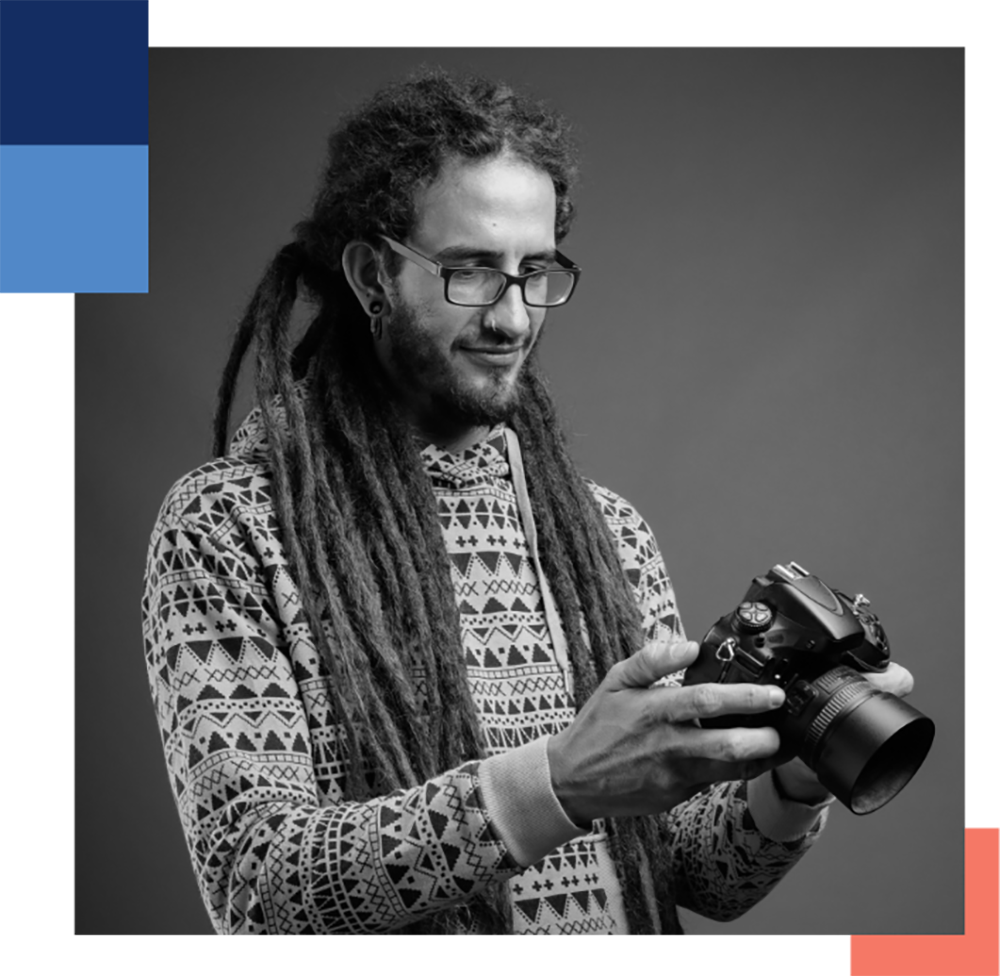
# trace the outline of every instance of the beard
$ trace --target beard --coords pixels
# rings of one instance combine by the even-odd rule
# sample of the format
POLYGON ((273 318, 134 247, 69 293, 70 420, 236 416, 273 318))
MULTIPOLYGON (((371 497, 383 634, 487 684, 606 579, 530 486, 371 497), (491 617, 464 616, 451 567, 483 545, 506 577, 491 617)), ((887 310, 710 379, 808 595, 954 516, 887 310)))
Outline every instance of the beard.
MULTIPOLYGON (((535 369, 537 349, 543 327, 539 327, 534 343, 512 379, 510 366, 480 367, 486 382, 473 383, 456 364, 450 350, 442 348, 433 331, 424 326, 417 311, 398 301, 385 324, 390 339, 388 362, 393 378, 403 392, 419 397, 435 424, 453 428, 491 427, 510 420, 517 409, 523 395, 527 371, 535 369)), ((518 343, 498 341, 494 333, 486 344, 502 349, 506 346, 515 347, 518 343)))

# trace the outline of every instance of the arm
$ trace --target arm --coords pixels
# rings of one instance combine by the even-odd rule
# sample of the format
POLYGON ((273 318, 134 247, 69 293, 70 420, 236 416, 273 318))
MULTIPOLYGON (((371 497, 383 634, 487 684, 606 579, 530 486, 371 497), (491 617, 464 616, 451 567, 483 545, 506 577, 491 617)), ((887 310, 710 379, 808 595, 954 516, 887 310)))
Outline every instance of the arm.
MULTIPOLYGON (((515 756, 468 763, 418 786, 362 802, 345 802, 339 783, 344 771, 337 733, 308 627, 296 621, 297 595, 275 539, 266 485, 251 465, 223 480, 202 473, 179 483, 165 504, 149 547, 143 610, 147 667, 170 778, 202 897, 218 932, 366 932, 391 930, 467 899, 488 884, 522 870, 502 841, 491 810, 503 821, 514 785, 530 792, 532 771, 545 764, 527 748, 515 756)), ((555 834, 552 847, 568 838, 555 834)))
POLYGON ((727 921, 737 918, 759 902, 781 880, 815 842, 826 823, 827 807, 832 799, 814 807, 782 800, 775 792, 770 771, 752 780, 716 784, 661 816, 661 833, 673 853, 674 876, 678 881, 677 904, 714 920, 727 921), (766 833, 754 818, 755 811, 760 820, 768 819, 766 833))
MULTIPOLYGON (((715 919, 726 920, 738 917, 764 897, 817 840, 828 818, 826 808, 832 800, 825 791, 794 780, 784 789, 789 763, 751 780, 716 783, 660 816, 662 836, 673 854, 673 875, 678 883, 678 905, 715 919), (800 796, 809 800, 809 804, 791 801, 800 796), (783 777, 776 786, 771 776, 783 777)), ((620 523, 610 525, 620 540, 619 551, 624 567, 635 588, 647 641, 684 639, 684 630, 677 610, 674 592, 653 533, 635 510, 619 499, 620 523)), ((683 670, 668 675, 663 684, 680 685, 683 670)))

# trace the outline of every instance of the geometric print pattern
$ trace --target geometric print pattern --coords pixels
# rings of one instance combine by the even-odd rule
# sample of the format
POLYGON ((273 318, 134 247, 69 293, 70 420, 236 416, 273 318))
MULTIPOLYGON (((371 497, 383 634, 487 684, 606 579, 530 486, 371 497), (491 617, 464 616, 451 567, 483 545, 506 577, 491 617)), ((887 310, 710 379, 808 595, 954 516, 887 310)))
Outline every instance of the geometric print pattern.
MULTIPOLYGON (((362 802, 343 801, 342 735, 325 691, 326 681, 279 538, 268 473, 260 456, 261 428, 255 411, 237 434, 231 456, 210 462, 178 481, 164 501, 148 550, 143 616, 146 664, 167 767, 201 895, 217 932, 313 933, 390 931, 464 900, 493 880, 509 879, 514 932, 609 933, 624 931, 624 920, 603 823, 524 869, 513 860, 492 825, 480 791, 477 762, 469 762, 417 787, 362 802)), ((512 484, 502 427, 458 456, 427 446, 422 456, 434 488, 458 603, 469 684, 492 755, 565 728, 575 714, 570 676, 557 658, 512 484)), ((803 855, 823 823, 795 845, 769 841, 755 829, 741 784, 719 784, 660 818, 664 840, 674 854, 679 904, 716 917, 730 917, 752 906, 803 855)), ((682 633, 670 583, 652 534, 630 504, 603 488, 590 486, 619 545, 623 568, 636 590, 648 639, 682 633)))
MULTIPOLYGON (((565 728, 575 716, 569 673, 556 660, 543 609, 541 593, 521 523, 501 426, 458 457, 431 445, 424 449, 425 465, 434 486, 459 607, 470 687, 491 750, 500 752, 565 728)), ((807 848, 802 843, 788 847, 767 840, 752 826, 746 837, 733 831, 734 824, 753 824, 744 797, 721 784, 664 817, 664 829, 672 844, 687 839, 677 850, 686 869, 694 872, 695 905, 715 916, 731 912, 734 901, 742 912, 770 889, 807 848), (751 865, 745 865, 729 838, 744 849, 765 850, 751 865), (734 894, 730 880, 739 874, 741 888, 734 894), (705 871, 704 854, 713 869, 705 871)), ((596 821, 592 833, 555 850, 509 884, 514 907, 525 895, 527 910, 514 912, 514 932, 612 932, 625 927, 619 905, 607 906, 606 886, 616 883, 603 822, 596 821), (567 874, 565 864, 582 866, 567 874)), ((670 582, 651 530, 628 502, 606 489, 588 482, 618 545, 623 569, 636 591, 647 641, 683 635, 670 582)), ((668 678, 672 684, 682 680, 679 673, 668 678)))
POLYGON ((674 880, 680 887, 678 903, 686 907, 693 905, 711 905, 711 918, 724 922, 736 918, 757 902, 771 890, 817 839, 826 819, 826 812, 803 837, 787 842, 777 842, 764 837, 757 829, 747 807, 746 782, 719 783, 662 818, 662 836, 673 853, 674 880), (731 814, 720 831, 719 810, 728 809, 731 814), (732 857, 733 850, 741 852, 739 857, 732 857), (706 860, 713 869, 706 871, 706 860))

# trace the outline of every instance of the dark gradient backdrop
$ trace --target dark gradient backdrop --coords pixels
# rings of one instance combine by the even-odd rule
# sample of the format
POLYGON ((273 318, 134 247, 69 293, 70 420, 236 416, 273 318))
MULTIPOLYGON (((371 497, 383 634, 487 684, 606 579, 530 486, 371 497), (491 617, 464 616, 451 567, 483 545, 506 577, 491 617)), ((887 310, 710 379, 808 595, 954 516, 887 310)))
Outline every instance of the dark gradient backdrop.
POLYGON ((913 703, 936 719, 939 738, 919 776, 887 808, 862 819, 835 805, 825 837, 764 903, 730 926, 684 914, 693 933, 961 933, 963 925, 963 57, 960 50, 679 50, 150 51, 150 293, 146 296, 84 296, 77 298, 77 927, 88 933, 208 932, 167 780, 145 676, 138 612, 146 545, 161 500, 172 481, 208 458, 214 389, 233 324, 265 264, 309 205, 332 121, 371 89, 423 62, 473 69, 528 85, 575 119, 586 162, 577 223, 563 248, 585 271, 574 303, 552 315, 543 353, 583 471, 635 502, 659 536, 689 635, 698 638, 772 563, 794 558, 835 585, 868 594, 887 627, 896 657, 917 676, 913 703))

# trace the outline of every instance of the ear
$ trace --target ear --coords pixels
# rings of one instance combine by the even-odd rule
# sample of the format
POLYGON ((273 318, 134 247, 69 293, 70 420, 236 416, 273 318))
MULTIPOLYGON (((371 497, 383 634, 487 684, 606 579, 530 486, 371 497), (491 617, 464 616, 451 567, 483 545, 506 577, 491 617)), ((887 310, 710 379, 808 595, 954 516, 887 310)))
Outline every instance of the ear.
POLYGON ((379 256, 374 248, 366 242, 355 240, 345 246, 342 257, 342 265, 347 281, 366 314, 370 314, 370 307, 373 301, 380 301, 385 309, 388 303, 383 281, 382 268, 379 256))

